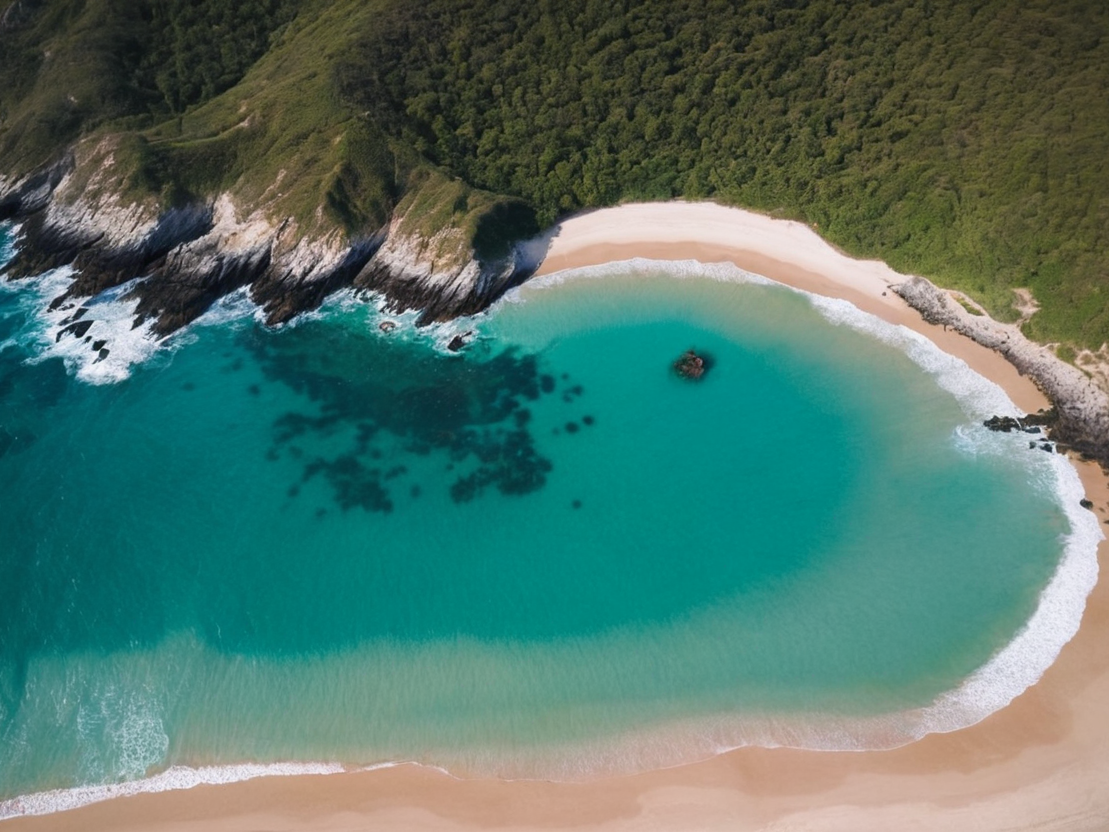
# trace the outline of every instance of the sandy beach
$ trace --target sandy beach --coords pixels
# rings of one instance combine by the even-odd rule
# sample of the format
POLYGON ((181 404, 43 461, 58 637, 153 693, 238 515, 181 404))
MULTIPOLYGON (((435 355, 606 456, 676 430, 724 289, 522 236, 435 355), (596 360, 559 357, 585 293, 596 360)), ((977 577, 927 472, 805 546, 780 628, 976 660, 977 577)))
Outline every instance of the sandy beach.
MULTIPOLYGON (((1109 830, 1109 586, 1102 580, 1090 596, 1081 629, 1041 680, 1008 706, 967 730, 934 735, 893 751, 831 752, 745 748, 682 767, 575 783, 460 779, 437 770, 411 765, 341 774, 276 777, 120 798, 53 815, 17 818, 0 823, 0 830, 312 830, 647 829, 808 830, 1109 830)), ((889 287, 906 279, 879 262, 851 260, 801 224, 709 204, 657 203, 602 210, 569 219, 533 245, 530 254, 542 262, 537 274, 634 258, 726 262, 804 290, 846 300, 886 320, 916 330, 1003 387, 1021 409, 1032 412, 1047 405, 1046 397, 1002 356, 953 331, 928 324, 889 287)), ((1075 463, 1100 521, 1109 521, 1109 481, 1097 465, 1075 463)), ((1109 547, 1103 540, 1098 557, 1105 568, 1109 547)))

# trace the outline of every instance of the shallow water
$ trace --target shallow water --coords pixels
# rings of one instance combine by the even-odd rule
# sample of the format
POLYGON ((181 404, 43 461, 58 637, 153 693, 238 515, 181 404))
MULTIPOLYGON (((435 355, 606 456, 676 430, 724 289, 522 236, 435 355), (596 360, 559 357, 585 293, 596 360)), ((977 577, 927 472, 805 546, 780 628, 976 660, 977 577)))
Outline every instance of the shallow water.
MULTIPOLYGON (((777 286, 647 273, 529 288, 474 323, 476 338, 460 356, 444 353, 428 333, 378 331, 377 312, 342 300, 288 328, 265 331, 250 316, 213 319, 136 364, 115 363, 104 376, 75 343, 51 343, 59 322, 43 315, 33 285, 0 298, 0 797, 143 777, 169 767, 297 760, 364 764, 405 758, 480 773, 559 776, 669 764, 744 742, 846 747, 899 742, 944 725, 897 715, 928 707, 984 665, 1022 629, 1056 570, 1074 523, 1061 506, 1059 462, 1016 436, 992 435, 979 426, 983 408, 1008 406, 996 389, 970 374, 925 372, 905 352, 837 320, 847 313, 777 286), (680 380, 669 366, 689 346, 709 353, 714 366, 702 382, 680 380)), ((90 331, 107 333, 121 306, 113 297, 90 331)), ((1020 691, 998 678, 1002 701, 1020 691)))

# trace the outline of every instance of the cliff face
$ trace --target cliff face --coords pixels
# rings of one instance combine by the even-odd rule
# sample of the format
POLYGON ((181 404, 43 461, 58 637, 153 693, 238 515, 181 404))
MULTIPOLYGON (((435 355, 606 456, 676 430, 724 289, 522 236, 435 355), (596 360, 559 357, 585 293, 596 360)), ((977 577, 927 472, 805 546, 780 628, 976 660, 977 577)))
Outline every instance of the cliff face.
POLYGON ((475 211, 443 211, 442 199, 459 200, 453 184, 440 194, 444 182, 431 176, 433 187, 417 197, 428 176, 418 179, 416 196, 405 201, 386 227, 353 240, 344 230, 318 220, 307 234, 293 217, 275 218, 262 206, 245 212, 228 193, 189 205, 165 208, 154 197, 128 197, 128 183, 115 170, 110 143, 104 142, 90 149, 80 149, 52 168, 18 182, 0 181, 0 215, 19 222, 18 253, 8 268, 7 279, 16 280, 68 265, 74 268, 73 280, 53 306, 94 296, 111 288, 142 277, 126 297, 137 301, 135 325, 150 322, 152 333, 162 338, 192 322, 221 297, 244 286, 265 312, 267 324, 276 325, 317 306, 332 292, 350 286, 383 294, 390 309, 419 311, 421 324, 482 310, 522 276, 514 250, 493 258, 478 258, 472 240, 475 211))
POLYGON ((530 270, 515 249, 502 257, 484 261, 478 257, 462 228, 449 226, 430 231, 419 230, 418 207, 410 207, 407 213, 398 213, 391 222, 380 248, 352 281, 355 287, 384 293, 388 300, 388 307, 397 311, 418 310, 420 323, 445 320, 480 311, 529 274, 530 270))

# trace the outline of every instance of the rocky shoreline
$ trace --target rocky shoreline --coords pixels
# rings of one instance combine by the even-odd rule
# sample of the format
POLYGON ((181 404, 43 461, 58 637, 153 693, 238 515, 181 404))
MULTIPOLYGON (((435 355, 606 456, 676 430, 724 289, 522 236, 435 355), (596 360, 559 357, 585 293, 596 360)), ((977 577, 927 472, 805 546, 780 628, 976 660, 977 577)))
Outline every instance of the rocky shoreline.
POLYGON ((44 171, 13 184, 0 176, 0 219, 18 223, 17 251, 2 279, 17 280, 65 266, 73 266, 73 279, 63 294, 53 299, 52 308, 78 307, 82 300, 140 278, 124 299, 137 301, 135 326, 150 322, 152 334, 162 339, 192 322, 221 297, 247 286, 252 300, 264 310, 267 324, 276 325, 317 307, 333 292, 348 287, 382 294, 389 312, 418 311, 420 324, 447 320, 482 310, 531 272, 514 250, 498 260, 482 261, 457 227, 442 229, 429 238, 404 226, 398 215, 385 228, 354 241, 337 229, 305 234, 292 217, 276 222, 259 209, 244 216, 228 193, 206 202, 163 210, 154 199, 125 202, 111 184, 80 173, 82 167, 71 155, 44 171))
MULTIPOLYGON (((228 193, 207 202, 164 209, 153 198, 125 202, 116 183, 109 179, 110 162, 98 166, 71 153, 55 164, 16 183, 0 176, 0 219, 19 223, 18 249, 3 278, 14 281, 64 266, 74 267, 72 283, 52 303, 52 308, 79 309, 81 301, 139 278, 124 299, 136 301, 134 326, 149 324, 152 335, 162 339, 192 322, 223 296, 246 287, 270 325, 282 324, 300 313, 317 309, 327 296, 345 287, 382 295, 390 312, 418 311, 421 325, 479 312, 529 276, 535 269, 517 245, 497 260, 482 260, 459 227, 417 232, 412 208, 396 212, 384 229, 354 241, 335 229, 309 236, 289 217, 277 223, 258 209, 244 216, 228 193)), ((1028 340, 1016 325, 1004 324, 983 315, 972 315, 946 292, 923 278, 914 277, 890 287, 928 322, 950 328, 1005 356, 1021 373, 1032 378, 1054 404, 1056 417, 1048 429, 1051 439, 1109 468, 1109 395, 1083 371, 1059 359, 1049 347, 1028 340)), ((58 335, 80 337, 72 324, 58 335)), ((93 352, 104 351, 104 343, 90 343, 93 352)))
POLYGON ((1020 373, 1032 379, 1053 404, 1054 414, 1043 422, 1052 441, 1098 463, 1109 472, 1109 394, 1081 370, 1061 360, 1050 347, 1033 342, 1024 335, 1017 325, 1001 323, 985 315, 972 315, 947 293, 924 278, 915 277, 890 287, 928 322, 950 328, 1005 357, 1020 373))

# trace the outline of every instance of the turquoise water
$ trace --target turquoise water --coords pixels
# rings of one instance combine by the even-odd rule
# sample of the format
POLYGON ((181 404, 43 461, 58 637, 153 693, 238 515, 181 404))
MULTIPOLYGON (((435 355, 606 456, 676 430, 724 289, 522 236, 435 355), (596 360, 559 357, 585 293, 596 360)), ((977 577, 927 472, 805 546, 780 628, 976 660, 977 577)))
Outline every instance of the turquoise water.
MULTIPOLYGON (((384 335, 366 304, 338 301, 318 315, 274 332, 234 316, 194 328, 110 385, 75 378, 74 349, 56 358, 33 286, 0 297, 0 797, 149 776, 171 766, 330 760, 353 764, 415 759, 473 773, 563 775, 668 764, 747 741, 833 746, 904 741, 931 717, 909 724, 895 715, 927 708, 1012 642, 1055 572, 1073 524, 1059 504, 1056 462, 1018 437, 995 436, 977 427, 967 394, 954 395, 900 351, 863 332, 827 321, 806 297, 778 287, 640 274, 530 289, 476 323, 476 339, 462 355, 448 355, 408 327, 384 335), (689 346, 710 353, 714 367, 700 384, 677 379, 668 365, 689 346)), ((115 315, 113 301, 92 311, 94 339, 115 315)))

